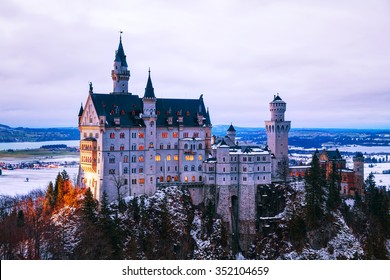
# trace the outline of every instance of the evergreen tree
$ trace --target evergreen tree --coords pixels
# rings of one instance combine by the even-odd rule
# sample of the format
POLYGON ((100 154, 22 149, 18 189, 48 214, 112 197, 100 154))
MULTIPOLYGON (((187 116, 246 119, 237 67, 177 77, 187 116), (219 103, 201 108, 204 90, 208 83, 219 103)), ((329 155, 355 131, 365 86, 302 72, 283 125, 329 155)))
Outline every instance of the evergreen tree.
POLYGON ((50 181, 45 195, 45 202, 49 204, 52 207, 54 207, 55 201, 55 196, 54 189, 52 181, 50 181))
POLYGON ((340 195, 340 188, 339 190, 340 179, 341 179, 337 171, 336 163, 332 161, 332 171, 330 174, 328 183, 329 189, 327 204, 329 210, 333 210, 337 209, 338 205, 339 207, 341 202, 340 195))
POLYGON ((324 186, 326 186, 325 178, 323 170, 321 168, 319 158, 315 152, 312 158, 311 166, 305 175, 306 205, 306 215, 309 227, 315 228, 319 226, 319 222, 324 215, 323 209, 324 197, 324 186))
POLYGON ((59 172, 56 178, 54 190, 54 197, 55 205, 58 207, 62 206, 63 202, 64 190, 64 182, 63 177, 60 172, 59 172))

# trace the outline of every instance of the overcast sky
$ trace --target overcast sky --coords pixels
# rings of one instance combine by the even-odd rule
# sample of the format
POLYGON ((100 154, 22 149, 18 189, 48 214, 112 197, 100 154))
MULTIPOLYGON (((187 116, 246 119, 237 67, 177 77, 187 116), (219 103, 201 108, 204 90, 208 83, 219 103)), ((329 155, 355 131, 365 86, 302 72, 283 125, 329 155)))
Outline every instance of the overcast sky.
POLYGON ((178 0, 164 1, 107 0, 101 1, 59 0, 0 0, 0 123, 12 126, 43 127, 64 127, 77 126, 77 115, 81 102, 85 103, 88 93, 88 83, 92 80, 95 92, 107 93, 112 91, 111 69, 119 40, 119 30, 123 30, 123 43, 131 75, 128 89, 134 94, 143 95, 150 66, 156 97, 197 98, 202 94, 214 125, 232 123, 237 126, 264 127, 264 121, 270 118, 269 103, 277 92, 287 104, 286 120, 292 120, 292 127, 390 128, 390 0, 329 0, 325 1, 297 0, 182 1, 178 0))

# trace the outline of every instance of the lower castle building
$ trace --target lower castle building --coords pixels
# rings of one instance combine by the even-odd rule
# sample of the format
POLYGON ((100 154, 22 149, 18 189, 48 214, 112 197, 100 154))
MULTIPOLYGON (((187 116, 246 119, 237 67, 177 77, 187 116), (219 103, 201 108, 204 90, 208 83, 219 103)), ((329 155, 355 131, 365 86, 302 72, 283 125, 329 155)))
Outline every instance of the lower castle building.
POLYGON ((212 199, 217 211, 231 233, 237 240, 242 250, 246 250, 256 234, 256 194, 258 185, 270 184, 276 169, 273 165, 277 165, 282 158, 288 156, 288 132, 291 124, 283 119, 287 104, 278 96, 274 96, 274 100, 270 103, 271 121, 266 122, 269 149, 256 146, 242 146, 235 140, 236 132, 232 124, 225 137, 220 139, 213 139, 211 133, 212 126, 209 112, 204 103, 203 96, 195 99, 163 98, 156 97, 152 83, 150 69, 143 98, 128 91, 128 84, 130 77, 126 57, 120 36, 119 47, 115 54, 114 65, 111 75, 113 83, 113 93, 95 93, 91 83, 85 106, 81 106, 78 117, 80 136, 80 162, 79 185, 90 188, 95 198, 100 201, 105 191, 110 202, 126 196, 153 195, 157 189, 176 184, 189 189, 193 204, 198 205, 212 199))

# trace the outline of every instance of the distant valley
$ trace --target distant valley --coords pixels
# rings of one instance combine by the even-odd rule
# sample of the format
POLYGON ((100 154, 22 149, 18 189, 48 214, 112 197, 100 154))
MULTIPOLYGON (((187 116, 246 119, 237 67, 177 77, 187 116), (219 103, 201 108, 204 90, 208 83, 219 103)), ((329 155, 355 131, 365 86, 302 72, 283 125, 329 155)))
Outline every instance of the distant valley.
MULTIPOLYGON (((348 145, 367 146, 390 146, 390 129, 339 129, 317 128, 293 128, 289 134, 289 146, 296 147, 300 147, 305 149, 327 147, 335 147, 348 145)), ((14 128, 0 124, 0 143, 9 142, 31 142, 50 141, 73 140, 80 140, 80 135, 77 127, 61 128, 32 128, 20 127, 14 128)), ((247 144, 251 143, 265 145, 267 141, 266 133, 264 128, 235 127, 237 134, 237 138, 241 144, 247 144)), ((212 133, 217 136, 221 136, 225 135, 229 125, 213 125, 212 133)))

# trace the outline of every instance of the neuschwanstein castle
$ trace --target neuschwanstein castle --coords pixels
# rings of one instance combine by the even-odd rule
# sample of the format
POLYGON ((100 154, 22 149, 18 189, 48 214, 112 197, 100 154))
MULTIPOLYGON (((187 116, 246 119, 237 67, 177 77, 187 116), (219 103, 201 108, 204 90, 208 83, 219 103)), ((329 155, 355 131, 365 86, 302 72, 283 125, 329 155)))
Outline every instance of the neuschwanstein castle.
POLYGON ((285 120, 286 103, 277 94, 270 103, 271 120, 265 122, 268 148, 257 146, 241 145, 236 140, 236 132, 232 124, 224 137, 217 138, 212 136, 212 126, 209 111, 206 109, 202 95, 195 99, 159 98, 153 87, 150 70, 143 97, 128 92, 130 75, 121 37, 115 56, 112 73, 113 93, 94 93, 91 83, 88 97, 85 106, 81 106, 79 114, 80 146, 80 164, 79 185, 90 188, 96 199, 100 200, 105 191, 110 201, 126 196, 153 195, 157 189, 173 185, 178 185, 189 189, 194 206, 210 200, 214 202, 217 213, 225 223, 231 234, 237 238, 241 248, 245 251, 256 234, 257 186, 269 184, 276 177, 278 165, 288 156, 288 133, 290 129, 290 121, 285 120))

